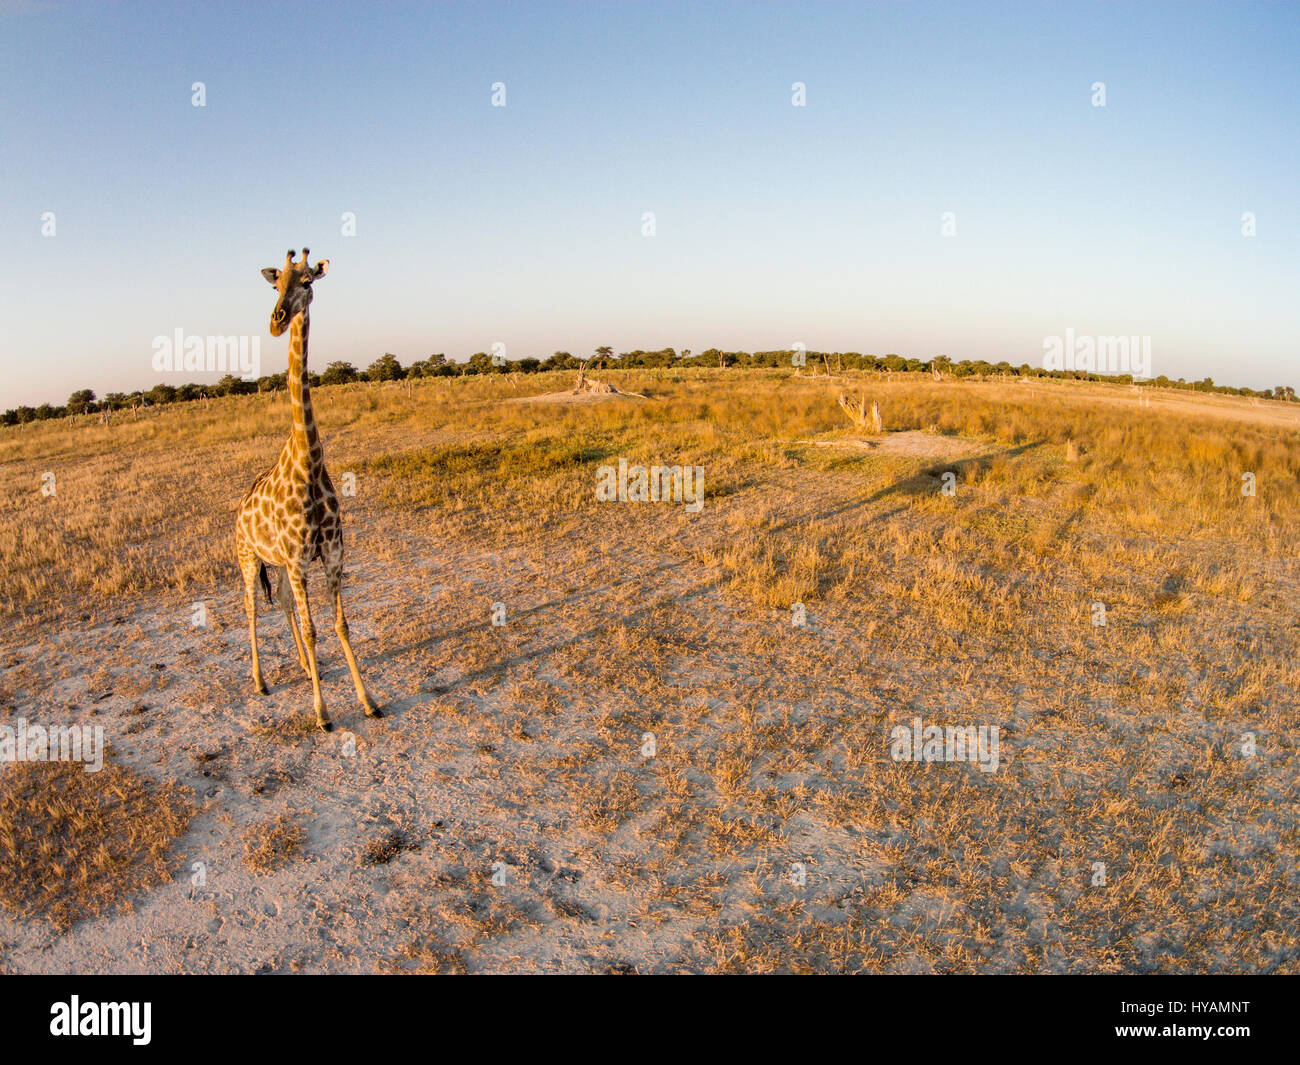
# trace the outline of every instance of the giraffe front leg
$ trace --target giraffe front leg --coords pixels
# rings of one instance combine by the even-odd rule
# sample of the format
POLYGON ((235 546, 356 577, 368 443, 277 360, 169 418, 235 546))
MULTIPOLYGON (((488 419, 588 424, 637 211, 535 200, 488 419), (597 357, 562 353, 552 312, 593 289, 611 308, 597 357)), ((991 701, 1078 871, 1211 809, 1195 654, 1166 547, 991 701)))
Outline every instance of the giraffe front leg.
POLYGON ((326 713, 320 681, 316 650, 316 634, 308 599, 304 567, 290 563, 288 567, 288 577, 297 611, 313 687, 314 706, 318 727, 327 732, 332 730, 332 725, 326 713))
POLYGON ((341 572, 327 572, 327 582, 334 600, 336 634, 339 638, 348 664, 358 698, 367 717, 378 718, 384 716, 369 694, 360 673, 358 664, 350 643, 350 632, 345 614, 341 596, 341 572))

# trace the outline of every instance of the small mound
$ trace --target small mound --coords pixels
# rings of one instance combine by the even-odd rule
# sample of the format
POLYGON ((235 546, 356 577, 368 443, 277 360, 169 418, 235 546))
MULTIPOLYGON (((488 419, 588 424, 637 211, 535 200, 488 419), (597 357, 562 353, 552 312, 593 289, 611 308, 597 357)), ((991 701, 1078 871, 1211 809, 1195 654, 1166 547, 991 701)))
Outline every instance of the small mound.
POLYGON ((130 895, 171 879, 167 855, 174 840, 185 831, 195 811, 177 785, 159 785, 128 769, 107 762, 98 772, 87 772, 81 762, 20 762, 0 769, 0 905, 23 917, 45 917, 61 932, 82 918, 98 916, 112 907, 124 912, 130 909, 130 895))
POLYGON ((990 449, 981 443, 957 437, 951 437, 923 430, 911 430, 888 433, 873 442, 878 453, 932 459, 962 459, 985 453, 990 449))
POLYGON ((909 430, 885 433, 878 437, 844 437, 836 439, 801 441, 825 447, 849 448, 887 456, 945 460, 959 460, 987 453, 988 447, 978 442, 956 437, 951 437, 923 430, 909 430))
POLYGON ((646 399, 643 395, 612 390, 612 385, 610 391, 592 391, 574 392, 570 391, 546 393, 537 395, 512 398, 504 401, 510 403, 569 404, 588 404, 619 399, 646 399))

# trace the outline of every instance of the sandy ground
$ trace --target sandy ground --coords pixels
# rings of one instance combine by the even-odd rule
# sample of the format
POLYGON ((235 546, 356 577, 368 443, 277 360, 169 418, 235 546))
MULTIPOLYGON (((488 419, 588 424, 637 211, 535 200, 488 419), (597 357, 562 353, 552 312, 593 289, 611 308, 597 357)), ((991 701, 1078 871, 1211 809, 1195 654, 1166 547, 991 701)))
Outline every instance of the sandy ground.
MULTIPOLYGON (((604 790, 631 787, 651 771, 639 748, 661 712, 634 704, 614 679, 600 689, 552 667, 649 610, 683 645, 666 688, 699 691, 756 688, 763 662, 739 657, 726 665, 708 654, 708 627, 743 624, 716 591, 684 582, 682 560, 606 557, 567 573, 563 555, 448 554, 444 544, 410 544, 424 563, 402 571, 354 562, 350 597, 354 646, 387 717, 377 723, 361 716, 333 631, 322 627, 325 693, 337 730, 326 737, 311 727, 310 684, 300 673, 283 617, 264 604, 259 618, 270 697, 252 695, 242 605, 232 594, 210 603, 210 629, 194 629, 186 602, 163 614, 141 613, 14 653, 41 677, 40 694, 20 706, 30 722, 90 719, 106 728, 114 759, 159 779, 175 779, 192 790, 202 812, 183 841, 176 882, 136 899, 134 913, 81 922, 62 936, 42 924, 0 918, 0 960, 8 972, 239 972, 458 968, 473 945, 471 968, 545 970, 646 967, 680 955, 707 911, 641 926, 638 871, 646 846, 635 819, 613 838, 592 829, 618 813, 599 809, 604 790), (591 721, 615 711, 635 719, 621 729, 627 747, 577 809, 546 780, 547 768, 582 756, 591 721), (275 873, 255 876, 242 862, 243 829, 284 810, 309 829, 303 854, 275 873), (369 631, 377 615, 414 610, 423 612, 408 644, 380 653, 369 631), (363 849, 396 830, 409 848, 388 864, 368 866, 363 849), (597 598, 610 610, 595 632, 573 621, 575 605, 597 598), (503 749, 503 737, 527 749, 523 780, 503 749), (508 625, 494 630, 489 623, 490 604, 511 603, 508 625), (469 645, 484 666, 468 670, 454 649, 469 645), (206 885, 192 885, 194 863, 203 863, 206 885)), ((352 525, 353 554, 365 556, 366 531, 352 525)), ((687 884, 695 878, 688 863, 674 874, 687 884)))
POLYGON ((800 442, 822 447, 845 448, 886 456, 946 461, 961 460, 991 454, 996 450, 982 443, 932 433, 921 430, 887 432, 877 437, 844 436, 826 440, 809 440, 800 442))
POLYGON ((507 401, 515 403, 557 405, 602 403, 614 400, 637 400, 647 398, 639 394, 620 392, 597 392, 593 391, 578 393, 571 391, 561 391, 513 398, 507 401))

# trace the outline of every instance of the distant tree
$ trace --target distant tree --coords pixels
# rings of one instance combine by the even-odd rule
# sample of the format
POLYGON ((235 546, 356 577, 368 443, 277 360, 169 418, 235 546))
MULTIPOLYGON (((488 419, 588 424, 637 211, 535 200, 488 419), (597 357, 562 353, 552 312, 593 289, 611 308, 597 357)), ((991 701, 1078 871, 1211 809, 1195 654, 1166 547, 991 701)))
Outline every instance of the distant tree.
POLYGON ((541 367, 543 371, 575 369, 579 363, 567 352, 558 351, 542 362, 541 367))
POLYGON ((541 363, 537 358, 531 357, 523 357, 515 364, 518 371, 522 373, 535 373, 540 369, 541 363))
POLYGON ((80 389, 72 393, 67 402, 66 408, 69 414, 81 414, 90 411, 93 407, 96 396, 92 389, 80 389))
POLYGON ((660 368, 672 366, 677 360, 677 353, 672 347, 653 352, 633 353, 640 355, 640 364, 647 367, 660 368))
POLYGON ((613 356, 613 350, 611 346, 605 345, 596 348, 595 351, 598 358, 598 365, 603 371, 607 360, 613 356))
POLYGON ((385 353, 382 357, 376 360, 371 364, 366 373, 367 379, 371 381, 385 381, 398 380, 404 378, 406 374, 396 356, 391 353, 385 353))
POLYGON ((446 371, 447 363, 445 355, 440 353, 430 355, 425 359, 414 362, 407 370, 407 377, 426 377, 437 376, 446 371))
POLYGON ((156 385, 149 391, 148 396, 149 400, 152 405, 161 405, 170 403, 175 400, 177 389, 173 386, 161 383, 156 385))
MULTIPOLYGON (((250 394, 256 392, 258 387, 256 381, 246 381, 228 374, 221 378, 213 388, 215 394, 222 396, 250 394)), ((153 398, 149 398, 149 402, 154 402, 153 398)))
POLYGON ((328 364, 320 377, 320 384, 325 385, 342 384, 356 381, 358 377, 358 371, 351 363, 344 361, 333 361, 328 364))
POLYGON ((495 372, 496 368, 493 363, 491 355, 481 351, 471 355, 466 366, 466 373, 486 374, 495 372))

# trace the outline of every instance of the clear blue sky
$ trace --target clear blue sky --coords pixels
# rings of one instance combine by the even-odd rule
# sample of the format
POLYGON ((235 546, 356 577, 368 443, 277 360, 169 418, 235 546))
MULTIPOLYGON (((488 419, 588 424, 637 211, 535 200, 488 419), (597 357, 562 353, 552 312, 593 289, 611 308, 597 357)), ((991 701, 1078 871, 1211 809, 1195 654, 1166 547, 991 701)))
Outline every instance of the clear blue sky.
POLYGON ((304 243, 333 264, 313 306, 312 365, 343 358, 363 367, 388 350, 406 363, 438 351, 460 360, 501 340, 509 356, 641 347, 808 348, 1042 363, 1043 337, 1065 332, 1152 336, 1153 373, 1260 387, 1300 382, 1300 6, 1277 4, 447 4, 45 5, 0 1, 0 407, 152 386, 152 338, 169 333, 261 335, 264 373, 283 369, 284 344, 266 331, 273 295, 258 271, 304 243), (491 83, 506 83, 507 107, 491 107, 491 83), (791 107, 793 82, 807 83, 807 107, 791 107), (1093 82, 1106 82, 1107 107, 1090 106, 1093 82), (942 212, 956 213, 957 236, 940 236, 942 212), (643 211, 656 212, 657 236, 641 236, 643 211), (1256 213, 1258 236, 1240 235, 1244 211, 1256 213), (355 212, 357 236, 341 236, 341 214, 355 212), (205 82, 207 107, 191 106, 193 82, 205 82), (57 236, 40 235, 45 211, 55 212, 57 236))

